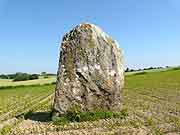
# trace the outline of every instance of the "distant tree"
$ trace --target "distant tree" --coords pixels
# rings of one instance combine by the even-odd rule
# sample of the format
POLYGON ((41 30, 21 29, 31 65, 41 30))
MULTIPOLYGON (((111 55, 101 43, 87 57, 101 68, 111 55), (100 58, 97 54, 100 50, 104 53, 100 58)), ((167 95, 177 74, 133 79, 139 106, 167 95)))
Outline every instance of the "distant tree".
POLYGON ((29 80, 32 80, 39 79, 39 75, 37 74, 31 74, 33 75, 29 75, 29 80))
POLYGON ((157 67, 157 69, 163 69, 163 67, 157 67))
POLYGON ((147 70, 147 68, 142 69, 145 70, 147 70))
POLYGON ((16 73, 15 78, 14 77, 13 81, 25 81, 30 79, 30 75, 29 75, 26 73, 16 73))
POLYGON ((126 68, 125 72, 129 72, 129 68, 126 68))
POLYGON ((42 77, 43 76, 47 75, 47 73, 45 72, 41 72, 42 77))
POLYGON ((49 76, 47 72, 43 72, 42 71, 41 76, 43 76, 43 78, 49 78, 49 76))
POLYGON ((8 76, 3 74, 1 76, 0 74, 0 78, 3 79, 8 79, 8 76))
POLYGON ((149 66, 148 70, 154 69, 156 68, 150 67, 149 66))
POLYGON ((48 76, 56 76, 56 74, 51 73, 47 73, 48 76))
POLYGON ((16 76, 16 74, 9 74, 7 75, 9 79, 14 79, 16 76))

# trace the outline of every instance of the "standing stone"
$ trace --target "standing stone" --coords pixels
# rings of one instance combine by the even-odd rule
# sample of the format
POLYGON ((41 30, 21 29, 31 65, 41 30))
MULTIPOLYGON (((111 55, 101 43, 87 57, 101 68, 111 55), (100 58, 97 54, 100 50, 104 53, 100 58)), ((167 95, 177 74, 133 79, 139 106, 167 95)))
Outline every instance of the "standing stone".
POLYGON ((93 24, 85 23, 77 26, 63 37, 61 48, 59 66, 57 77, 57 82, 55 94, 54 106, 54 111, 57 115, 61 115, 65 114, 73 109, 78 109, 83 112, 86 111, 113 111, 115 112, 120 111, 122 103, 122 89, 124 85, 124 72, 122 51, 118 47, 118 43, 101 30, 101 29, 93 24))

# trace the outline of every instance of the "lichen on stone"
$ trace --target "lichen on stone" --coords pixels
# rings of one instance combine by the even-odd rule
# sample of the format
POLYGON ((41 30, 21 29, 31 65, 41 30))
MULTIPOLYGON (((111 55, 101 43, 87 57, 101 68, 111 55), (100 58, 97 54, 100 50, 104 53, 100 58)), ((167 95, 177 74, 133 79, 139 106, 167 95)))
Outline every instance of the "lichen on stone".
POLYGON ((58 77, 56 87, 55 98, 53 107, 54 111, 60 115, 66 114, 69 111, 75 110, 86 111, 107 111, 107 110, 116 112, 121 110, 122 102, 121 98, 122 96, 122 90, 124 83, 124 76, 123 57, 121 49, 118 48, 118 43, 109 36, 104 32, 97 25, 86 23, 84 23, 79 25, 74 28, 68 33, 67 32, 63 38, 61 48, 61 52, 58 73, 58 77))

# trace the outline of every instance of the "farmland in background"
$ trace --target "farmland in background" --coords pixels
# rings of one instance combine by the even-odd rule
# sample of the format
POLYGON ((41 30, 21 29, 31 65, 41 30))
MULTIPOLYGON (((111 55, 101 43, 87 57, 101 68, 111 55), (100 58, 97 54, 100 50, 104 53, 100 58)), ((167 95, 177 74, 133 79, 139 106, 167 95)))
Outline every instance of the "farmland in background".
POLYGON ((11 79, 0 79, 0 87, 15 86, 19 86, 26 85, 24 86, 28 85, 26 86, 31 85, 41 85, 48 84, 52 83, 56 81, 56 77, 55 76, 51 76, 47 78, 40 77, 39 79, 33 80, 21 81, 13 82, 13 80, 11 79))

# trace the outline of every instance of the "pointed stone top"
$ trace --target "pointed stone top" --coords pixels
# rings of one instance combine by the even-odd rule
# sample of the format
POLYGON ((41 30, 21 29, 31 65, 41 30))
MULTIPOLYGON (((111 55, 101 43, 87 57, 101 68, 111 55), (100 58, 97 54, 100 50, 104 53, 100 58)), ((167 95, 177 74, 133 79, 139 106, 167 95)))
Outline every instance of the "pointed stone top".
POLYGON ((85 33, 89 33, 87 34, 92 36, 90 37, 98 38, 96 37, 100 37, 104 39, 104 41, 108 42, 106 43, 113 42, 109 44, 115 43, 118 47, 119 46, 118 42, 115 40, 114 40, 107 34, 98 26, 92 23, 86 22, 83 23, 81 23, 73 28, 69 33, 66 33, 63 39, 64 39, 63 41, 71 39, 70 37, 73 36, 77 36, 79 32, 79 34, 85 33))
POLYGON ((98 26, 92 23, 91 23, 85 22, 87 23, 82 23, 77 26, 78 27, 82 29, 84 28, 86 29, 90 28, 88 29, 92 29, 100 33, 104 33, 102 29, 98 26))

